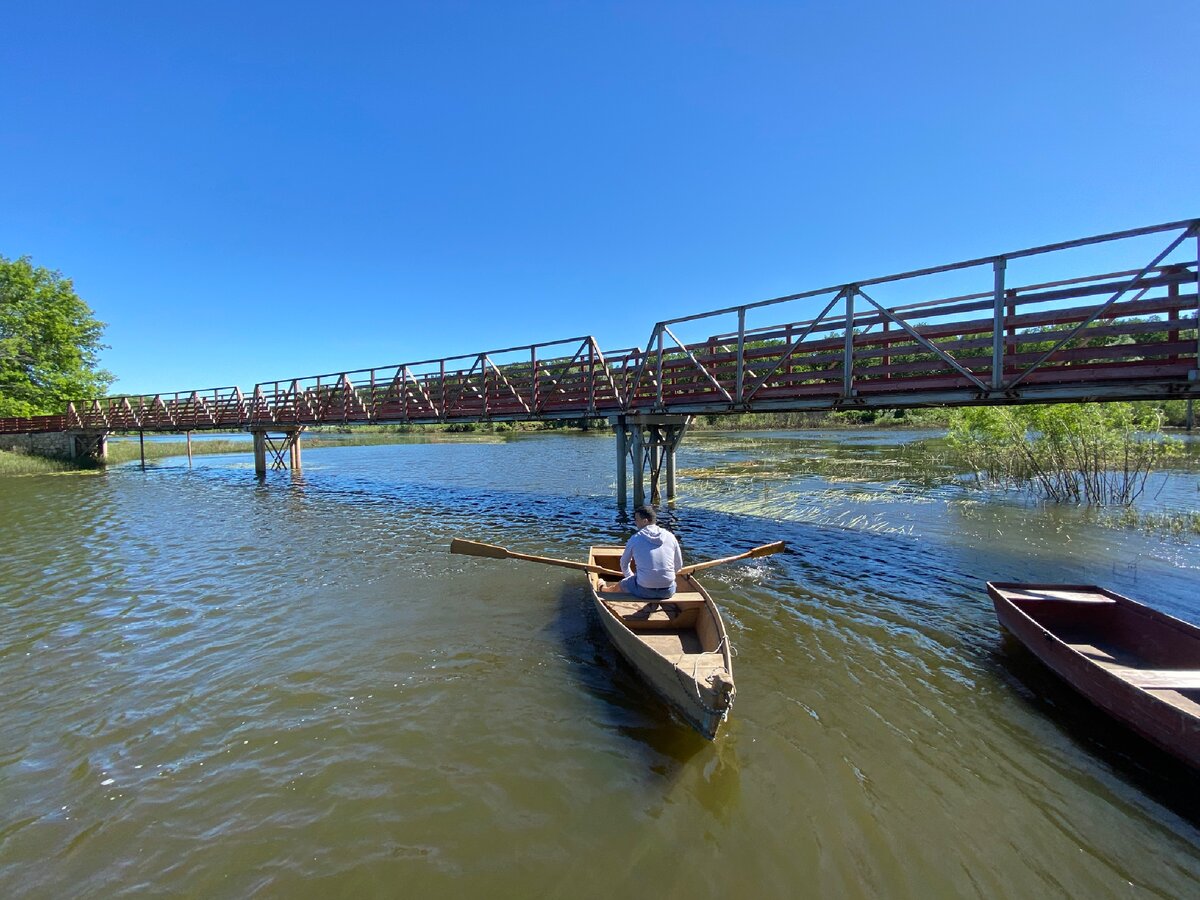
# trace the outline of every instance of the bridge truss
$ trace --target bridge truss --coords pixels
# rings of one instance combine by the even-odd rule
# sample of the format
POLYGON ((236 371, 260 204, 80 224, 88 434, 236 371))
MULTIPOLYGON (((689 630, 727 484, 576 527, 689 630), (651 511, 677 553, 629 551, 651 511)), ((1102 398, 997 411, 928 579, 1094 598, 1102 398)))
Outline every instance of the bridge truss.
POLYGON ((287 428, 322 425, 432 423, 741 413, 747 412, 1193 397, 1200 393, 1200 340, 1197 336, 1197 274, 1200 261, 1200 220, 1187 220, 834 286, 659 322, 644 346, 604 352, 590 336, 425 361, 260 383, 247 393, 236 387, 88 399, 69 403, 62 415, 0 420, 0 433, 51 431, 169 431, 287 428), (975 288, 929 299, 946 282, 975 288), (1023 265, 1043 278, 1018 282, 1012 272, 1023 265), (1133 264, 1114 269, 1095 266, 1132 258, 1133 264))

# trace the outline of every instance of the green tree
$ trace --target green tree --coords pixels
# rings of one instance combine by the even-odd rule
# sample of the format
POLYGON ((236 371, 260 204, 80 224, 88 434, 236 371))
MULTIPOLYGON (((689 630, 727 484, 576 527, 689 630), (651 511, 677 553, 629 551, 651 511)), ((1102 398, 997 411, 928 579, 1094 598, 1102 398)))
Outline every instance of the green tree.
POLYGON ((10 260, 0 255, 0 416, 24 416, 62 413, 69 401, 103 395, 114 379, 110 372, 98 368, 98 353, 105 347, 99 342, 105 325, 97 320, 89 306, 75 293, 72 282, 60 273, 33 265, 28 257, 10 260))

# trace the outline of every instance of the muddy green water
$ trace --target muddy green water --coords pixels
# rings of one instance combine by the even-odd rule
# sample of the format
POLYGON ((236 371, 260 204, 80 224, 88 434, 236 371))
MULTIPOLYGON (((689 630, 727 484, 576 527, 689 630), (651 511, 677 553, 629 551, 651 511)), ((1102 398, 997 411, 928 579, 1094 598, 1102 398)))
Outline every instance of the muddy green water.
MULTIPOLYGON (((838 897, 1182 897, 1200 894, 1197 777, 1094 715, 1000 634, 982 584, 987 578, 1098 582, 1199 622, 1200 538, 1115 528, 1102 515, 965 490, 933 448, 898 433, 689 436, 680 453, 680 495, 671 523, 693 561, 784 538, 788 554, 713 570, 706 582, 723 609, 734 646, 738 701, 719 739, 710 745, 673 721, 618 658, 589 612, 582 580, 566 570, 448 555, 450 537, 465 536, 528 552, 582 559, 589 544, 625 540, 630 524, 613 507, 614 442, 601 434, 428 441, 306 451, 302 478, 278 472, 257 483, 248 454, 118 467, 104 473, 0 479, 0 896, 9 897, 838 897)), ((1200 508, 1195 467, 1156 480, 1142 510, 1184 513, 1200 508)))

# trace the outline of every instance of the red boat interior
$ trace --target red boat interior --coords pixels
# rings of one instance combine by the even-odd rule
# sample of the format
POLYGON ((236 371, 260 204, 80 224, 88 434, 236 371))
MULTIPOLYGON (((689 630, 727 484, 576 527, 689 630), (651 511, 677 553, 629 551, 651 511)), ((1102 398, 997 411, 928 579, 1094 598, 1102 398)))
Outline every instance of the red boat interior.
POLYGON ((1177 705, 1186 704, 1194 707, 1200 699, 1200 630, 1143 606, 1093 588, 1041 588, 1034 586, 1005 585, 1002 592, 1013 605, 1074 650, 1129 683, 1177 705))

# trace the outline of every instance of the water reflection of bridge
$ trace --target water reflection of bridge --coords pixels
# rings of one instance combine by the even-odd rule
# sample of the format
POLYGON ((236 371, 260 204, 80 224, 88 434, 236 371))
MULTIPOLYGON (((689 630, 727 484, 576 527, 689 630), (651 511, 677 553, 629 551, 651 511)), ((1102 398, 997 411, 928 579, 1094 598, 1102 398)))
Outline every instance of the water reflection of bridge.
POLYGON ((62 415, 0 420, 0 434, 58 432, 103 451, 104 436, 113 431, 251 430, 255 437, 256 470, 265 472, 269 449, 280 467, 289 451, 293 468, 299 465, 299 433, 307 426, 608 418, 617 435, 618 497, 624 503, 627 462, 632 462, 635 502, 643 498, 646 472, 656 497, 660 475, 665 475, 668 498, 674 495, 674 452, 692 416, 750 412, 893 408, 1102 400, 1192 398, 1200 394, 1200 341, 1197 330, 1197 274, 1200 267, 1200 220, 1195 219, 1087 238, 835 286, 659 322, 644 346, 603 352, 592 336, 430 360, 256 384, 250 393, 234 387, 84 400, 70 403, 62 415))

